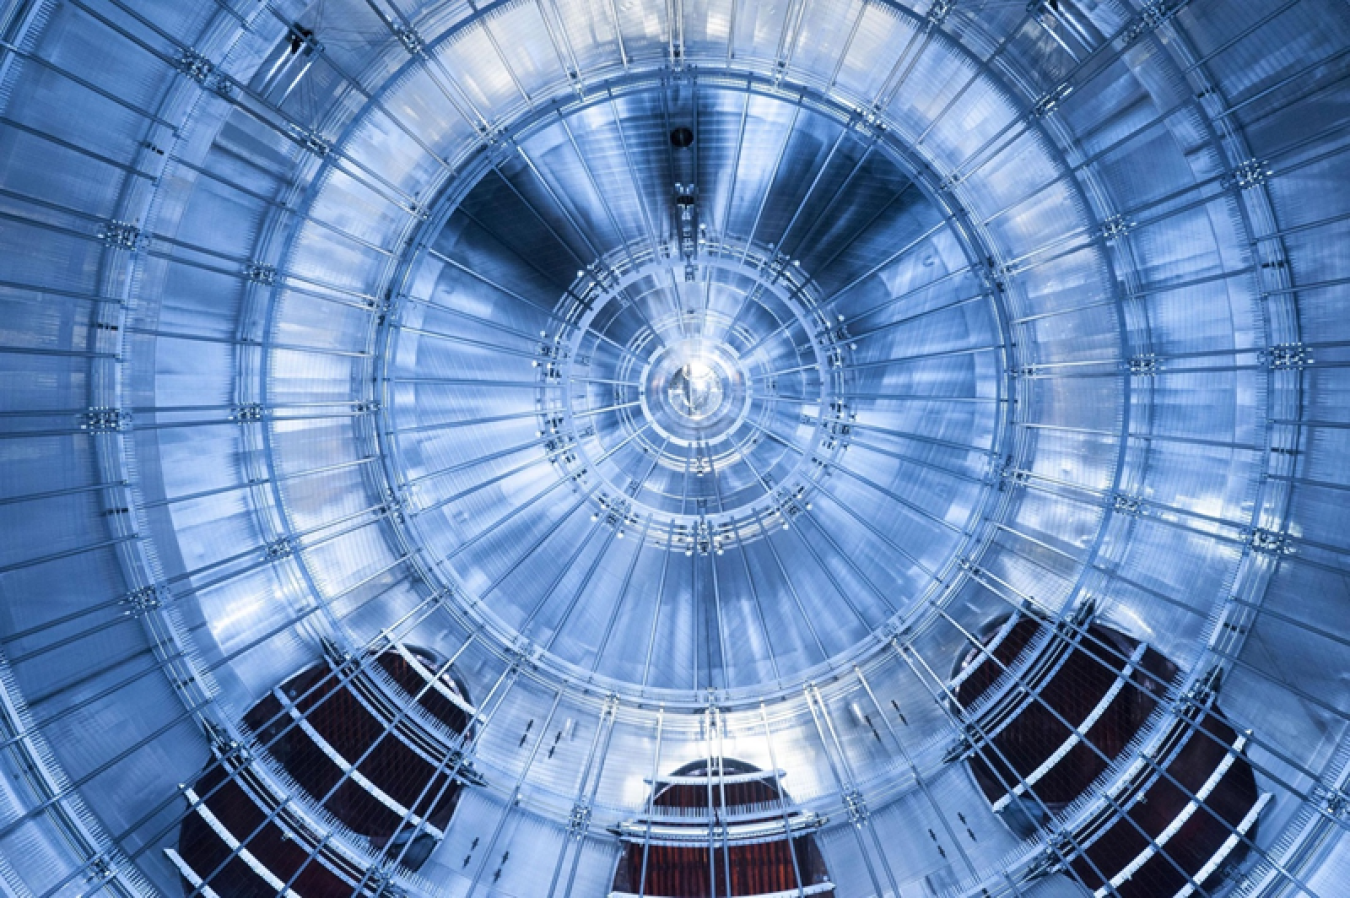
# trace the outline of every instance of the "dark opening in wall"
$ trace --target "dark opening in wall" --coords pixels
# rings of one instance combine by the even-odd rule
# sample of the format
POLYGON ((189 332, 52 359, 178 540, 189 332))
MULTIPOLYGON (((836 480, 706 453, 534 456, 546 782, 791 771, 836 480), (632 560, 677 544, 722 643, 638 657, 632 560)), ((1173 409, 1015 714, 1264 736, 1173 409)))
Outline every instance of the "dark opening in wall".
POLYGON ((465 782, 477 780, 455 747, 471 737, 471 707, 465 688, 451 675, 447 663, 425 650, 398 645, 359 661, 335 654, 295 675, 257 702, 243 720, 258 744, 225 749, 185 793, 191 808, 181 827, 178 848, 169 854, 191 890, 207 887, 222 898, 248 898, 291 893, 307 898, 351 896, 367 878, 364 863, 331 839, 329 819, 406 869, 419 869, 444 835, 465 782), (291 797, 307 798, 309 811, 287 802, 291 797))
POLYGON ((730 758, 692 762, 658 781, 649 816, 620 828, 625 843, 613 884, 613 896, 641 894, 653 898, 708 898, 712 896, 754 896, 802 890, 808 895, 834 895, 834 889, 812 832, 822 822, 796 811, 776 781, 779 775, 730 758))
MULTIPOLYGON (((961 658, 950 687, 968 726, 967 743, 949 757, 964 757, 979 788, 1013 831, 1027 837, 1081 796, 1103 792, 1098 781, 1118 760, 1135 753, 1153 715, 1165 707, 1178 669, 1168 658, 1140 641, 1099 623, 1053 625, 1019 614, 993 627, 961 658)), ((1217 684, 1194 697, 1170 723, 1159 748, 1148 758, 1140 758, 1104 795, 1108 798, 1073 830, 1073 840, 1081 850, 1069 862, 1069 873, 1100 895, 1115 894, 1125 897, 1187 894, 1197 886, 1208 889, 1247 853, 1243 839, 1253 835, 1256 819, 1269 797, 1259 795, 1251 766, 1242 753, 1246 743, 1215 704, 1217 684)))

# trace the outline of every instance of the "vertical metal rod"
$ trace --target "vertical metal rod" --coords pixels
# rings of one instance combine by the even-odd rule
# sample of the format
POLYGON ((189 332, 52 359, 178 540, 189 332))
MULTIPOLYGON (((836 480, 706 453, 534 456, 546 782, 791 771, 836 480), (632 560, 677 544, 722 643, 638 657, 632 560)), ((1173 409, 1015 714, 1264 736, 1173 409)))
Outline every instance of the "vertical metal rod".
MULTIPOLYGON (((844 770, 852 789, 857 790, 857 778, 840 739, 823 696, 817 686, 814 690, 817 704, 820 709, 820 714, 829 732, 839 758, 840 764, 844 770)), ((864 816, 861 825, 867 829, 878 854, 878 858, 894 893, 899 896, 899 890, 888 860, 876 834, 876 829, 871 823, 870 816, 864 816)))
POLYGON ((644 836, 642 848, 642 856, 638 898, 645 898, 649 858, 650 842, 653 823, 653 809, 659 786, 661 754, 662 750, 665 712, 663 705, 658 711, 657 728, 649 791, 646 802, 644 836))
MULTIPOLYGON (((814 684, 808 684, 803 691, 816 731, 821 743, 822 752, 826 758, 841 795, 852 816, 852 786, 845 781, 829 748, 813 699, 814 684)), ((852 828, 857 841, 860 854, 863 860, 876 895, 881 897, 884 893, 861 832, 861 823, 854 819, 852 828)))
MULTIPOLYGON (((416 838, 428 826, 430 815, 448 790, 453 787, 457 776, 474 753, 480 740, 474 740, 472 744, 465 745, 477 722, 500 687, 501 695, 493 709, 493 713, 484 720, 479 728, 480 738, 504 702, 519 675, 518 666, 512 665, 504 670, 493 687, 475 709, 475 714, 467 723, 461 737, 462 748, 458 751, 447 753, 410 806, 408 815, 401 820, 389 842, 396 840, 413 815, 420 811, 420 818, 414 826, 398 855, 392 859, 391 866, 397 867, 411 848, 416 838), (438 777, 442 779, 442 783, 424 809, 420 807, 431 791, 438 777), (454 766, 446 772, 452 761, 454 766)), ((352 893, 354 898, 377 871, 371 867, 352 893)))
POLYGON ((709 898, 716 898, 716 869, 715 858, 716 818, 713 799, 713 728, 715 727, 714 708, 711 699, 704 712, 705 758, 704 776, 707 798, 706 802, 708 821, 708 830, 709 898))
MULTIPOLYGON (((597 727, 588 750, 587 757, 579 781, 573 807, 573 815, 580 809, 597 751, 605 730, 605 725, 609 712, 609 705, 602 709, 597 722, 597 727)), ((551 879, 548 895, 552 898, 557 888, 568 852, 571 820, 569 818, 569 832, 565 832, 551 879)))
MULTIPOLYGON (((903 651, 896 645, 897 653, 954 726, 960 730, 962 723, 949 707, 949 692, 917 652, 903 651), (922 676, 910 657, 912 653, 939 685, 938 691, 922 676)), ((1103 882, 1109 882, 1110 877, 1086 854, 1084 847, 1070 831, 1057 829, 1055 833, 1062 836, 1103 882)), ((1068 862, 1068 858, 1052 844, 1047 844, 1046 850, 1054 853, 1062 864, 1066 872, 1090 893, 1091 888, 1078 872, 1068 862)), ((1008 770, 1017 778, 1017 782, 1035 802, 1047 819, 1053 819, 1053 815, 1042 800, 1016 771, 1016 767, 1008 766, 1008 770)), ((987 737, 983 729, 973 724, 979 734, 1004 763, 1008 764, 1006 757, 987 737)), ((994 774, 1006 791, 1012 792, 1013 786, 1008 783, 1003 773, 995 769, 994 774)))
POLYGON ((479 862, 469 889, 466 898, 473 898, 489 859, 494 853, 501 834, 514 809, 518 804, 522 788, 531 769, 553 720, 564 693, 559 691, 555 695, 547 715, 539 731, 539 736, 532 747, 512 790, 511 799, 505 806, 479 862))
POLYGON ((805 898, 803 878, 799 863, 791 826, 787 796, 782 785, 782 774, 776 759, 776 752, 770 728, 765 704, 761 701, 759 706, 761 722, 768 751, 784 829, 784 837, 787 841, 788 848, 799 898, 805 898))
MULTIPOLYGON (((940 822, 971 876, 976 875, 978 871, 968 854, 961 844, 948 819, 925 779, 914 763, 912 757, 900 738, 860 667, 854 666, 855 674, 867 694, 901 756, 908 765, 917 785, 940 822)), ((1014 885, 1015 894, 1021 896, 1020 890, 1014 885)))
POLYGON ((718 749, 717 756, 719 799, 722 821, 721 828, 723 863, 723 874, 725 885, 725 896, 732 896, 730 845, 728 815, 729 815, 726 797, 725 745, 724 740, 726 720, 720 709, 714 709, 718 724, 717 735, 718 749))
POLYGON ((604 741, 597 763, 594 777, 584 804, 584 818, 574 835, 577 842, 577 847, 573 857, 564 898, 571 898, 584 845, 591 826, 591 812, 602 779, 609 750, 614 732, 617 727, 617 718, 619 703, 617 695, 612 695, 607 704, 609 718, 604 741))

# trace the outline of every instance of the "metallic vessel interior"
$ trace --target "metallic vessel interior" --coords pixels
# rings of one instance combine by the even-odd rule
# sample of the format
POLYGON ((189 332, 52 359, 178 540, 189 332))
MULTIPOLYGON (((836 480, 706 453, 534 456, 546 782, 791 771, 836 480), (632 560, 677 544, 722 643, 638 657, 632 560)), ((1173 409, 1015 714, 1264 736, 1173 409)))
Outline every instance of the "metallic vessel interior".
POLYGON ((1348 898, 1350 873, 1350 5, 1329 0, 11 0, 0 6, 0 892, 17 896, 640 898, 1012 898, 1348 898))

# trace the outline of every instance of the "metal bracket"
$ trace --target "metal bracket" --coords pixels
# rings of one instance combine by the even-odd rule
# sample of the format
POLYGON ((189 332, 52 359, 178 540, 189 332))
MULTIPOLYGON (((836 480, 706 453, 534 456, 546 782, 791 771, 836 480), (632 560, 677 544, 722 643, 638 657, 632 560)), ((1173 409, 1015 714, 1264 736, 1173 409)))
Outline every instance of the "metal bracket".
POLYGON ((589 828, 592 814, 592 810, 588 803, 583 801, 574 804, 570 812, 567 827, 568 834, 574 838, 581 838, 589 828))
POLYGON ((397 26, 392 30, 395 36, 410 55, 416 56, 421 54, 425 48, 425 42, 418 31, 410 26, 397 26))
POLYGON ((1030 472, 1020 468, 1010 457, 1005 462, 999 472, 1000 488, 1005 489, 1009 487, 1024 487, 1029 483, 1031 476, 1030 472))
POLYGON ((1345 817, 1350 811, 1350 796, 1338 789, 1317 782, 1312 788, 1310 797, 1320 805, 1324 811, 1334 817, 1345 817))
POLYGON ((117 408, 109 407, 92 407, 80 416, 79 428, 92 432, 104 433, 124 431, 131 426, 131 415, 117 408))
POLYGON ((251 760, 251 755, 247 747, 229 736, 224 728, 211 721, 203 721, 212 752, 222 761, 233 761, 240 765, 248 764, 251 760))
POLYGON ((1287 534, 1256 527, 1247 534, 1247 542, 1254 553, 1273 556, 1292 555, 1296 553, 1296 548, 1291 537, 1287 534))
POLYGON ((290 131, 292 135, 302 147, 320 158, 326 157, 332 151, 332 144, 316 129, 304 129, 292 124, 290 131))
POLYGON ((145 249, 149 243, 149 237, 143 234, 138 226, 131 223, 113 219, 102 225, 97 233, 97 238, 107 244, 110 248, 135 252, 145 249))
POLYGON ((233 409, 229 417, 233 421, 241 424, 259 422, 266 416, 267 409, 259 403, 251 403, 237 406, 233 409))
POLYGON ((849 815, 850 822, 859 827, 866 823, 869 818, 870 814, 864 798, 860 791, 851 786, 842 791, 842 798, 849 815))
POLYGON ((965 758, 974 752, 976 743, 979 738, 978 734, 972 726, 967 725, 944 753, 941 763, 948 764, 965 758))
POLYGON ((940 27, 945 21, 956 4, 956 0, 934 0, 926 16, 927 20, 927 29, 929 30, 940 27))
POLYGON ((1160 361, 1154 353, 1146 353, 1131 357, 1126 364, 1131 375, 1143 377, 1150 377, 1157 376, 1161 370, 1160 361))
POLYGON ((269 544, 265 548, 265 555, 268 561, 273 561, 289 558, 294 552, 294 546, 290 539, 284 537, 269 544))
POLYGON ((243 274, 246 280, 264 286, 274 286, 277 276, 277 269, 272 265, 259 262, 252 262, 244 268, 243 274))
POLYGON ((1137 223, 1118 214, 1107 217, 1102 223, 1102 238, 1109 243, 1114 242, 1124 237, 1135 227, 1137 223))
POLYGON ((1260 356, 1271 370, 1289 370, 1306 368, 1314 364, 1313 350, 1301 343, 1276 344, 1261 352, 1260 356))
POLYGON ((1073 86, 1068 82, 1063 82, 1035 101, 1031 109, 1032 116, 1039 118, 1044 118, 1054 113, 1060 105, 1073 91, 1073 86))
POLYGON ((1266 163, 1256 158, 1251 158, 1240 163, 1233 171, 1231 175, 1232 184, 1242 190, 1254 188, 1264 183, 1273 173, 1266 163))
POLYGON ((1141 9, 1139 19, 1122 37, 1123 45, 1128 46, 1144 35, 1158 29, 1168 21, 1182 8, 1186 5, 1187 0, 1148 0, 1141 9))
POLYGON ((372 888, 371 893, 373 898, 405 898, 407 892, 396 884, 396 874, 389 866, 381 865, 368 868, 367 873, 367 881, 372 888))
POLYGON ((163 603, 164 588, 160 586, 147 586, 134 591, 120 602, 127 607, 126 615, 130 617, 140 617, 161 607, 163 603))
POLYGON ((1143 505, 1143 501, 1140 497, 1123 494, 1114 494, 1112 501, 1112 509, 1119 514, 1135 517, 1143 516, 1145 512, 1143 505))
POLYGON ((1067 852, 1073 847, 1066 833, 1057 832, 1052 837, 1042 852, 1031 862, 1025 874, 1026 880, 1031 881, 1062 871, 1066 867, 1065 857, 1067 852))
POLYGON ((204 55, 191 48, 183 50, 175 64, 176 68, 182 73, 203 86, 207 85, 215 70, 215 64, 204 55))

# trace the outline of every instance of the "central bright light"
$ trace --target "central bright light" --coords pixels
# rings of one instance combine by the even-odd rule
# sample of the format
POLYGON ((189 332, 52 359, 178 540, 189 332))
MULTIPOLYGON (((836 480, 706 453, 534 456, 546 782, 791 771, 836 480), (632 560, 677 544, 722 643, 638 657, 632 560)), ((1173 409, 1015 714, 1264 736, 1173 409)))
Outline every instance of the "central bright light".
POLYGON ((683 416, 696 421, 707 417, 720 407, 724 394, 724 386, 718 372, 704 360, 696 358, 688 360, 671 378, 668 389, 668 397, 672 407, 683 416))

